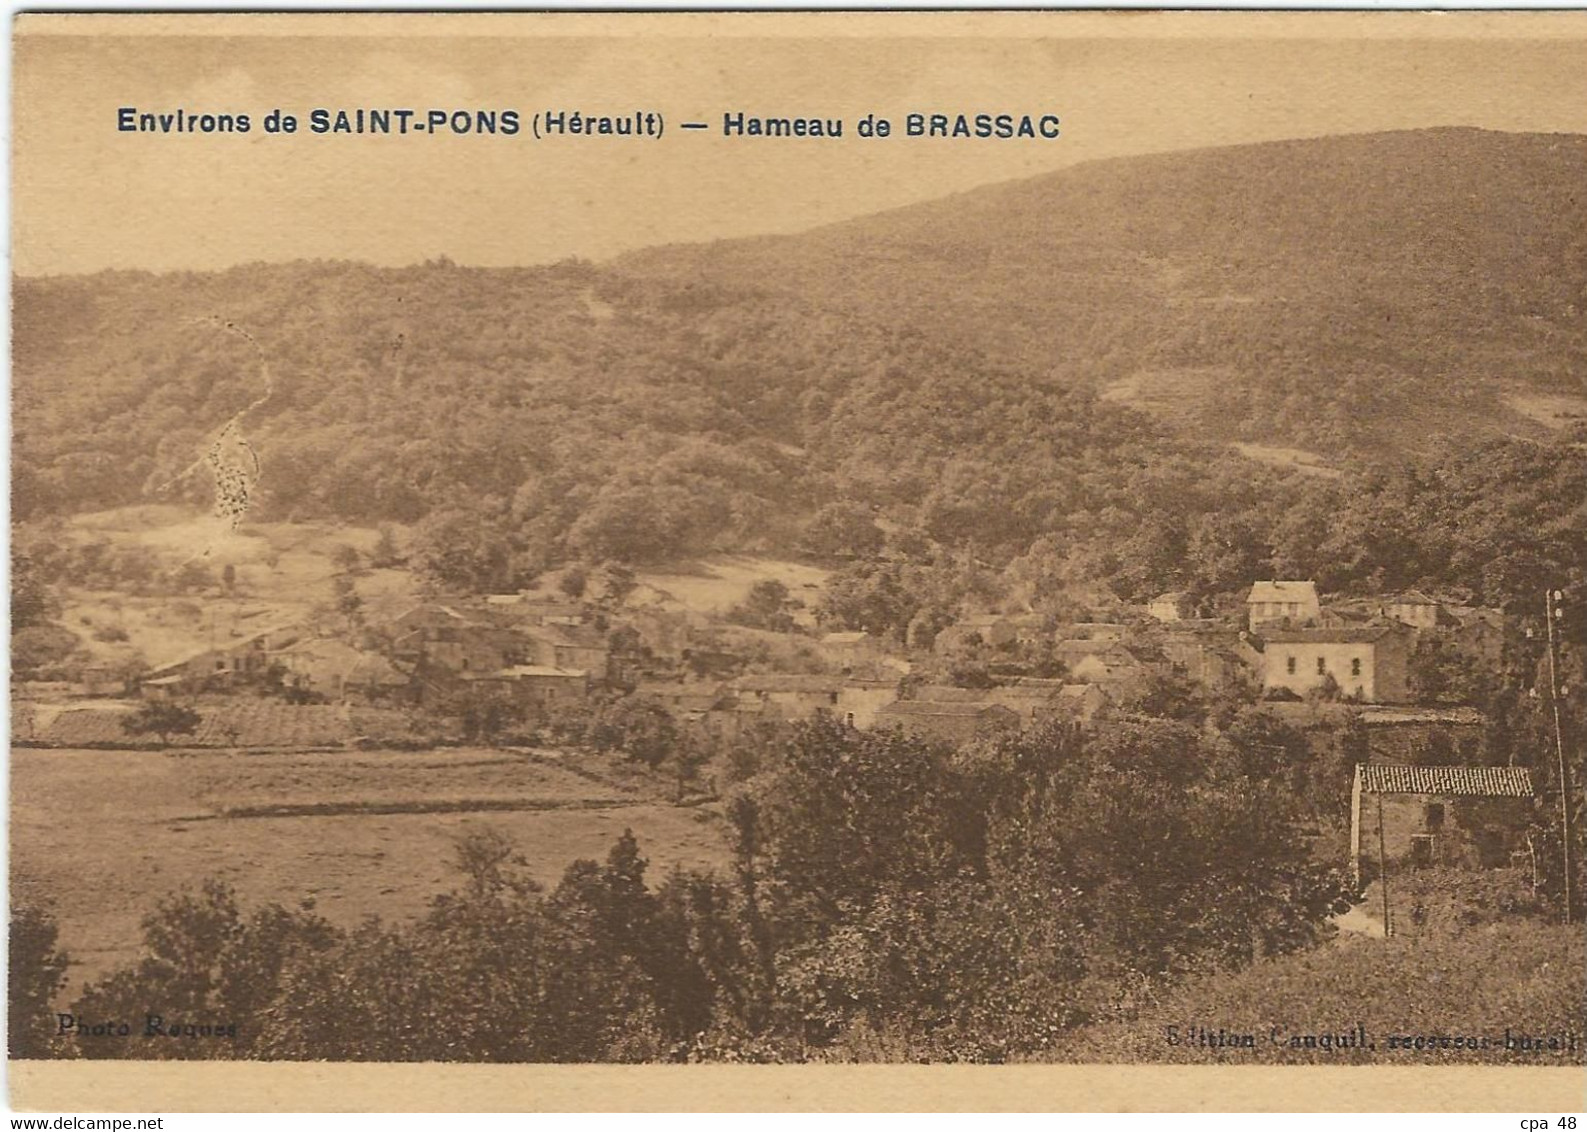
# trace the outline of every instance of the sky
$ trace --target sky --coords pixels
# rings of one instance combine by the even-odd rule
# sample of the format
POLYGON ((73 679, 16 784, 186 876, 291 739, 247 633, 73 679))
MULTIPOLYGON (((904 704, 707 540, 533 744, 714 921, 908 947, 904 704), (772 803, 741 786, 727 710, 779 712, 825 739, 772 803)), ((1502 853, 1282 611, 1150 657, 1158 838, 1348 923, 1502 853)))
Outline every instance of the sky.
POLYGON ((1033 18, 869 17, 836 24, 772 16, 718 17, 482 17, 496 21, 419 25, 414 17, 342 17, 385 22, 318 24, 232 16, 157 27, 139 16, 20 18, 13 62, 13 266, 23 276, 118 268, 209 270, 244 262, 320 258, 403 265, 439 256, 482 267, 541 263, 576 256, 598 260, 654 244, 791 232, 1103 157, 1328 134, 1463 124, 1501 130, 1587 133, 1587 22, 1486 24, 1502 34, 1470 34, 1448 17, 1403 15, 1364 25, 1327 24, 1301 13, 1271 35, 1236 15, 1210 13, 1187 25, 1144 15, 1033 18), (268 136, 259 127, 265 111, 357 106, 536 111, 662 112, 670 128, 662 140, 584 138, 268 136), (1058 141, 936 140, 856 138, 854 124, 867 112, 900 121, 907 112, 1060 114, 1058 141), (255 127, 248 135, 144 134, 116 130, 118 108, 251 114, 255 127), (719 125, 726 112, 846 119, 839 140, 722 138, 719 125), (688 134, 675 125, 692 118, 713 128, 688 134))

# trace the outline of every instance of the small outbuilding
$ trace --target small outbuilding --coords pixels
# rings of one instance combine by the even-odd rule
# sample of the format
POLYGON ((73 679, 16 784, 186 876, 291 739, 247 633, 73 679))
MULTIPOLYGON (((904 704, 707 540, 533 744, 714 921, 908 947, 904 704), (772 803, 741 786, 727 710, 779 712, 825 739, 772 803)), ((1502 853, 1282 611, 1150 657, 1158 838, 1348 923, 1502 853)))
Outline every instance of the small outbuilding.
POLYGON ((1356 878, 1378 873, 1380 858, 1392 868, 1449 865, 1477 868, 1501 866, 1509 862, 1511 853, 1523 846, 1534 794, 1530 771, 1520 767, 1360 764, 1356 768, 1352 790, 1351 857, 1356 878))

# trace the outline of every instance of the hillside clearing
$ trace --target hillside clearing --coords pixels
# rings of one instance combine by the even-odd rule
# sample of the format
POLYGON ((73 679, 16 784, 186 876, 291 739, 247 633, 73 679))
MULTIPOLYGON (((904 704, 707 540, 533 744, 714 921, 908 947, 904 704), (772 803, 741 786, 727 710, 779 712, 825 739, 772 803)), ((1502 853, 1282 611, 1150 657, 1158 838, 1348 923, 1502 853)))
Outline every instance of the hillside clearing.
POLYGON ((745 600, 756 582, 777 580, 787 587, 792 597, 812 606, 830 572, 815 566, 783 560, 747 556, 723 555, 702 559, 685 567, 678 566, 639 572, 637 576, 641 583, 671 598, 690 611, 710 615, 722 614, 745 600))

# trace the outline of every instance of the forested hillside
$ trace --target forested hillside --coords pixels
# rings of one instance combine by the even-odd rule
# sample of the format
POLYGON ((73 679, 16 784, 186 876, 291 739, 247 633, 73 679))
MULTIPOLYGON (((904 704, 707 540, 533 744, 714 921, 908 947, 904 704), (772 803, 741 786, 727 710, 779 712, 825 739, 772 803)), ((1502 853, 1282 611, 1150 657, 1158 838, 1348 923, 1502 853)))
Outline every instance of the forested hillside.
POLYGON ((232 417, 260 463, 251 517, 409 523, 447 546, 451 585, 506 588, 566 560, 652 562, 728 548, 921 563, 966 560, 1013 572, 1036 594, 1102 581, 1127 598, 1173 587, 1218 594, 1265 575, 1315 577, 1331 588, 1453 583, 1495 602, 1582 567, 1584 470, 1571 428, 1554 433, 1505 406, 1514 392, 1579 394, 1587 368, 1587 139, 1433 131, 1289 143, 1104 162, 800 236, 658 251, 610 264, 474 270, 443 260, 397 270, 334 262, 242 266, 219 274, 122 274, 19 280, 14 288, 14 514, 23 521, 150 500, 210 500, 204 450, 232 417), (1267 467, 1234 454, 1231 439, 1306 446, 1335 461, 1343 479, 1267 467))
POLYGON ((1529 423, 1504 402, 1515 391, 1587 394, 1587 140, 1580 135, 1520 135, 1464 128, 1300 140, 1108 160, 849 222, 806 234, 636 253, 620 266, 658 278, 691 278, 815 297, 885 325, 911 325, 1065 383, 1099 387, 1161 409, 1198 435, 1295 445, 1335 457, 1435 451, 1442 436, 1525 432, 1529 423))

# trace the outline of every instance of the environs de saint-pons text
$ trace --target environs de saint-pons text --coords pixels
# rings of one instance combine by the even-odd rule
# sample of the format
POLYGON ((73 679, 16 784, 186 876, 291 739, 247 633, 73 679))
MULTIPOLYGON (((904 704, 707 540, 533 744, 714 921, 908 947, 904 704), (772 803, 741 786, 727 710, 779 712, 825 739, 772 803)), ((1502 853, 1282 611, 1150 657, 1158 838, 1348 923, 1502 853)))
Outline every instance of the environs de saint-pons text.
MULTIPOLYGON (((301 113, 275 108, 264 112, 161 110, 124 106, 117 109, 116 127, 119 132, 158 135, 267 134, 271 135, 448 136, 562 138, 661 138, 667 131, 667 118, 661 111, 641 109, 612 113, 556 108, 525 114, 516 109, 314 108, 301 113)), ((845 137, 992 140, 1058 140, 1062 123, 1057 113, 974 110, 912 110, 892 118, 871 112, 850 121, 838 116, 759 114, 738 110, 681 122, 683 130, 707 132, 733 139, 840 139, 845 137)))

